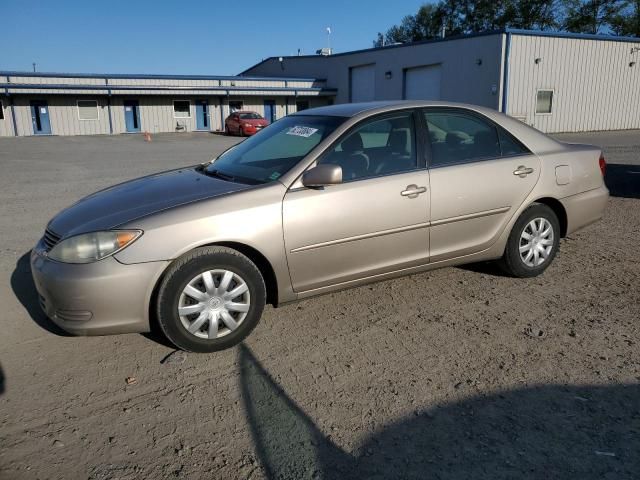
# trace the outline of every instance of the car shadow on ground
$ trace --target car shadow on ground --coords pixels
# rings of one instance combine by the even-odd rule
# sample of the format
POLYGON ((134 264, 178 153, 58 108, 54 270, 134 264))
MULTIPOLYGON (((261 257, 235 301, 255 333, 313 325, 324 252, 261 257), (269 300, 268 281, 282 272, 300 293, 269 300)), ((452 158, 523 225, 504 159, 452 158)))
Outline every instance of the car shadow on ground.
POLYGON ((313 421, 282 389, 245 345, 239 348, 241 392, 256 451, 267 477, 271 479, 321 478, 326 479, 365 478, 369 479, 410 478, 474 479, 531 478, 554 478, 587 480, 635 478, 640 469, 640 437, 637 433, 640 426, 640 385, 585 386, 564 386, 546 385, 509 391, 483 396, 472 396, 460 402, 441 405, 421 411, 386 426, 364 440, 354 453, 345 451, 315 425, 313 421))
POLYGON ((32 277, 30 263, 30 250, 20 257, 12 274, 10 279, 11 287, 16 297, 23 306, 33 321, 42 328, 53 334, 61 336, 68 336, 70 335, 53 323, 43 312, 39 304, 38 294, 32 277))
POLYGON ((605 183, 611 195, 617 197, 636 198, 640 198, 640 165, 612 164, 607 164, 605 176, 605 183))

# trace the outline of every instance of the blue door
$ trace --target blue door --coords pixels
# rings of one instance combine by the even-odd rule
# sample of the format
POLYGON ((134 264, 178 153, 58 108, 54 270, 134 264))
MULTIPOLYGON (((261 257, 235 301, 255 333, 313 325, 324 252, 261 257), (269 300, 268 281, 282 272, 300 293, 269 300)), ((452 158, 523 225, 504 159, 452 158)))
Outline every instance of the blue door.
POLYGON ((139 132, 140 130, 139 105, 137 100, 124 100, 125 119, 126 131, 129 132, 139 132))
POLYGON ((196 106, 196 129, 206 131, 210 130, 209 121, 208 100, 198 100, 195 102, 196 106))
POLYGON ((273 123, 276 119, 276 114, 275 101, 273 100, 265 100, 264 103, 264 116, 266 120, 270 123, 273 123))
POLYGON ((44 101, 31 101, 31 112, 34 135, 51 135, 51 128, 47 103, 44 101))

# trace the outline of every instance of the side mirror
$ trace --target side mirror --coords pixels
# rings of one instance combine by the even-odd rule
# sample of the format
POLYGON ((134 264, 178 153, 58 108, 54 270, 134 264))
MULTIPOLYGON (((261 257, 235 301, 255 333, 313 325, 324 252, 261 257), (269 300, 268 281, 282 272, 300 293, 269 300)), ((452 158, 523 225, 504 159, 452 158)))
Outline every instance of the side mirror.
POLYGON ((339 165, 331 164, 321 164, 306 171, 302 177, 302 184, 306 187, 314 188, 338 184, 342 183, 342 169, 339 165))

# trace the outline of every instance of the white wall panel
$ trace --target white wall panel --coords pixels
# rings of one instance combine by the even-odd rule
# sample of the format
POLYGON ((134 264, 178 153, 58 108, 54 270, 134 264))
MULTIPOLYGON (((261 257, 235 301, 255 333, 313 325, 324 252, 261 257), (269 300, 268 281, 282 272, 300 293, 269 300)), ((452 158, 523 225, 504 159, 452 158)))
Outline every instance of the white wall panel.
POLYGON ((564 132, 633 129, 640 128, 640 52, 632 53, 632 47, 640 47, 640 41, 636 44, 622 41, 535 36, 513 34, 511 40, 507 101, 507 112, 511 115, 523 118, 525 122, 545 132, 564 132), (552 114, 535 114, 536 92, 541 89, 554 90, 552 114))

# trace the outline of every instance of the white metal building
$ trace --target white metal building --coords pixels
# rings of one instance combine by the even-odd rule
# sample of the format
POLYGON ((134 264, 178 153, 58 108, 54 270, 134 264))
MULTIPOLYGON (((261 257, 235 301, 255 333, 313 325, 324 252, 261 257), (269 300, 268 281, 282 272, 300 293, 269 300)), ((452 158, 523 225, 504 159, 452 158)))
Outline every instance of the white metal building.
POLYGON ((566 132, 631 129, 640 129, 640 39, 608 36, 505 30, 501 31, 383 47, 324 56, 271 57, 246 70, 240 75, 300 76, 326 79, 326 87, 337 89, 336 102, 399 99, 449 100, 483 105, 505 112, 545 132, 566 132))
POLYGON ((325 87, 324 81, 307 78, 286 78, 148 75, 113 75, 0 72, 0 136, 108 134, 146 132, 221 131, 224 127, 224 120, 232 110, 252 110, 262 114, 271 121, 301 109, 324 105, 333 101, 335 91, 325 87))

